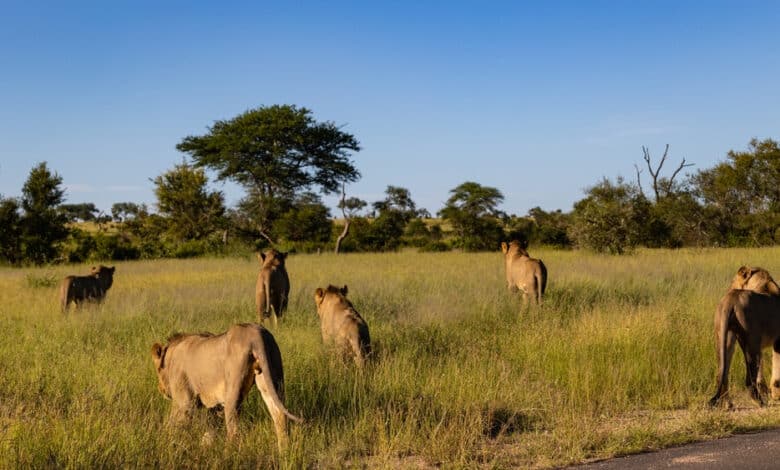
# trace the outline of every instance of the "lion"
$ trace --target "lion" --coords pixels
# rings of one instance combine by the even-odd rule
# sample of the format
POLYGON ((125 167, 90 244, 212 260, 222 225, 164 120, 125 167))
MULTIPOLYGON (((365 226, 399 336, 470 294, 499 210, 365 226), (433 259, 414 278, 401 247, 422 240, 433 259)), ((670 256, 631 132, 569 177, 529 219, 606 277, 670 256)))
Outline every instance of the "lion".
POLYGON ((371 340, 367 324, 360 314, 355 310, 352 304, 346 297, 349 289, 345 284, 342 288, 330 285, 325 289, 319 288, 315 289, 314 298, 318 315, 320 319, 323 344, 333 344, 343 352, 351 353, 358 367, 362 367, 371 353, 371 340))
POLYGON ((238 431, 237 421, 240 405, 254 384, 259 390, 273 420, 280 452, 287 446, 287 418, 302 423, 302 419, 290 413, 283 404, 284 394, 284 376, 281 355, 277 344, 270 332, 260 324, 236 324, 223 333, 177 334, 169 338, 166 345, 155 343, 152 347, 152 357, 157 374, 159 391, 173 402, 169 423, 176 424, 189 419, 196 405, 201 405, 211 409, 221 405, 223 407, 228 439, 234 439, 238 431))
POLYGON ((735 344, 739 344, 745 359, 747 374, 746 383, 753 399, 763 406, 764 402, 758 382, 761 352, 763 348, 771 345, 773 349, 773 368, 771 382, 771 396, 776 399, 780 398, 780 298, 751 291, 732 289, 720 301, 715 314, 716 346, 718 358, 717 390, 709 402, 710 406, 715 406, 728 396, 728 375, 735 344))
POLYGON ((522 293, 523 305, 527 305, 529 294, 537 305, 542 305, 542 298, 546 288, 547 278, 547 269, 543 262, 539 259, 531 258, 526 250, 527 243, 522 244, 517 241, 511 241, 508 245, 505 241, 501 243, 501 248, 505 258, 505 268, 507 285, 511 292, 515 292, 519 290, 522 293))
POLYGON ((113 275, 115 271, 115 267, 108 267, 101 265, 91 268, 90 274, 85 276, 79 276, 71 275, 64 278, 60 286, 60 302, 63 313, 67 312, 71 302, 74 302, 77 308, 86 301, 99 303, 103 301, 108 290, 113 285, 113 275))
POLYGON ((766 269, 758 267, 741 266, 738 270, 733 279, 731 284, 730 289, 742 289, 769 295, 780 296, 780 288, 766 269))
POLYGON ((287 309, 290 287, 290 283, 285 264, 287 253, 281 252, 274 249, 269 249, 257 255, 262 267, 257 279, 256 288, 256 303, 259 322, 263 323, 264 319, 270 317, 272 310, 274 315, 274 326, 287 309))
MULTIPOLYGON (((771 295, 780 297, 780 288, 766 269, 758 267, 741 266, 733 278, 729 289, 743 289, 767 295, 771 295)), ((765 393, 767 388, 763 377, 761 363, 763 359, 759 355, 759 360, 757 382, 758 387, 765 393)), ((746 375, 745 385, 749 387, 751 379, 746 375)))

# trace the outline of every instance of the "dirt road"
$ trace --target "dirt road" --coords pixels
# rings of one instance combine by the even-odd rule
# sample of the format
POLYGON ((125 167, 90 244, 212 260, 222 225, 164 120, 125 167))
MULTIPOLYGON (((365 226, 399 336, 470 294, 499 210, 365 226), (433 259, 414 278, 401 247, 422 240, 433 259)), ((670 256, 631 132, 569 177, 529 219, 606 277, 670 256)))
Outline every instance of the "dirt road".
POLYGON ((716 440, 703 442, 652 452, 611 459, 567 468, 581 470, 616 470, 681 468, 686 469, 738 469, 742 470, 759 469, 780 469, 780 429, 751 434, 744 434, 716 440))

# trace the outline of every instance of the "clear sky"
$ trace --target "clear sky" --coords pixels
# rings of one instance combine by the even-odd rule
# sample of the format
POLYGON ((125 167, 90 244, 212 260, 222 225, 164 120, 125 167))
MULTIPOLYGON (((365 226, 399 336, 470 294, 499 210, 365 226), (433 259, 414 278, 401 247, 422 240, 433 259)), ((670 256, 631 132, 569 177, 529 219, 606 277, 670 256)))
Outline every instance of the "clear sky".
MULTIPOLYGON (((499 188, 506 197, 501 209, 521 216, 534 206, 568 211, 588 187, 605 176, 634 178, 634 163, 642 163, 643 144, 657 158, 670 143, 670 165, 685 159, 703 170, 724 159, 729 149, 744 150, 752 137, 780 139, 780 2, 720 1, 368 1, 265 2, 129 1, 0 1, 0 195, 18 197, 31 168, 42 160, 63 177, 68 203, 93 202, 107 213, 114 202, 154 203, 152 179, 183 160, 175 146, 184 136, 202 134, 215 122, 261 105, 293 104, 311 109, 316 119, 336 122, 358 138, 364 149, 353 157, 363 179, 347 188, 348 194, 372 202, 381 198, 387 185, 407 187, 418 204, 434 213, 442 207, 450 189, 467 180, 499 188)), ((213 183, 232 205, 243 195, 241 189, 229 184, 213 183)))

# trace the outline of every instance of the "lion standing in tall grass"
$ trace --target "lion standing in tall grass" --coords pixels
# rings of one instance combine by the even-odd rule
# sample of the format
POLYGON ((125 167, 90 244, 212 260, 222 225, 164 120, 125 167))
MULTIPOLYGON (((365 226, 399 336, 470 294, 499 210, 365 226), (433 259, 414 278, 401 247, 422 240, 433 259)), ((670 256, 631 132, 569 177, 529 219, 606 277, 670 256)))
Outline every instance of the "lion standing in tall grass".
POLYGON ((750 391, 751 397, 763 406, 764 402, 759 382, 762 348, 773 346, 773 363, 771 385, 771 394, 774 399, 780 398, 780 298, 747 290, 732 289, 720 300, 715 314, 716 348, 718 359, 718 368, 716 392, 710 400, 710 405, 715 406, 728 396, 728 376, 735 345, 739 344, 743 352, 746 364, 746 384, 750 391))
POLYGON ((64 278, 60 286, 60 303, 62 312, 67 313, 70 302, 74 302, 77 308, 84 302, 94 302, 99 303, 103 301, 107 292, 113 284, 113 275, 115 271, 115 267, 108 267, 100 265, 92 268, 90 274, 85 276, 79 276, 71 275, 64 278))
POLYGON ((172 401, 170 424, 175 424, 190 419, 196 405, 200 404, 208 408, 223 406, 228 439, 233 439, 238 433, 238 414, 241 403, 254 385, 258 388, 274 423, 279 449, 284 450, 287 442, 287 419, 302 423, 301 418, 291 414, 284 405, 284 375, 281 355, 277 344, 271 333, 259 324, 238 324, 221 334, 180 334, 170 337, 165 345, 156 342, 152 347, 152 357, 158 380, 158 387, 161 393, 172 401))
POLYGON ((362 367, 371 353, 371 340, 367 324, 360 314, 356 311, 352 304, 346 297, 348 290, 346 285, 341 288, 330 285, 325 289, 319 288, 315 290, 314 298, 318 315, 320 319, 322 339, 325 344, 331 344, 343 352, 351 354, 358 366, 362 367))
POLYGON ((259 323, 263 323, 264 319, 270 317, 273 311, 275 325, 287 309, 290 287, 290 283, 285 264, 287 253, 281 252, 274 249, 269 249, 257 255, 262 267, 257 279, 256 288, 256 304, 259 323))
POLYGON ((507 286, 511 291, 515 292, 519 290, 522 294, 523 302, 524 306, 528 304, 528 300, 529 294, 537 305, 542 305, 542 298, 546 288, 547 278, 547 269, 543 262, 539 259, 531 258, 526 249, 528 244, 522 244, 517 241, 512 241, 508 244, 502 241, 501 247, 504 254, 507 286))
MULTIPOLYGON (((759 267, 743 266, 738 269, 733 278, 729 289, 746 290, 780 298, 780 288, 766 269, 759 267)), ((755 378, 756 385, 761 393, 767 393, 768 389, 763 376, 762 369, 762 356, 760 353, 758 357, 757 374, 755 378)), ((750 376, 750 370, 746 366, 746 373, 745 386, 750 387, 753 380, 750 376)))

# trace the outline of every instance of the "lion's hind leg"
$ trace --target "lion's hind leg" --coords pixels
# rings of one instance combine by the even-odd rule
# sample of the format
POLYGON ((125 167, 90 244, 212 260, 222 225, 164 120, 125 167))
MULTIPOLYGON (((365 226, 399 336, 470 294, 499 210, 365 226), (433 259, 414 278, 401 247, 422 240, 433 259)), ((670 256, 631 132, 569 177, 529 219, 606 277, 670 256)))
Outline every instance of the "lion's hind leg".
POLYGON ((772 398, 776 400, 780 399, 780 338, 775 340, 773 345, 772 368, 772 372, 770 392, 772 398))
POLYGON ((760 406, 764 406, 765 402, 758 385, 758 378, 760 374, 759 366, 760 366, 761 347, 760 338, 757 340, 748 340, 748 350, 743 350, 746 360, 746 366, 749 374, 750 382, 749 388, 752 399, 756 401, 760 406))

